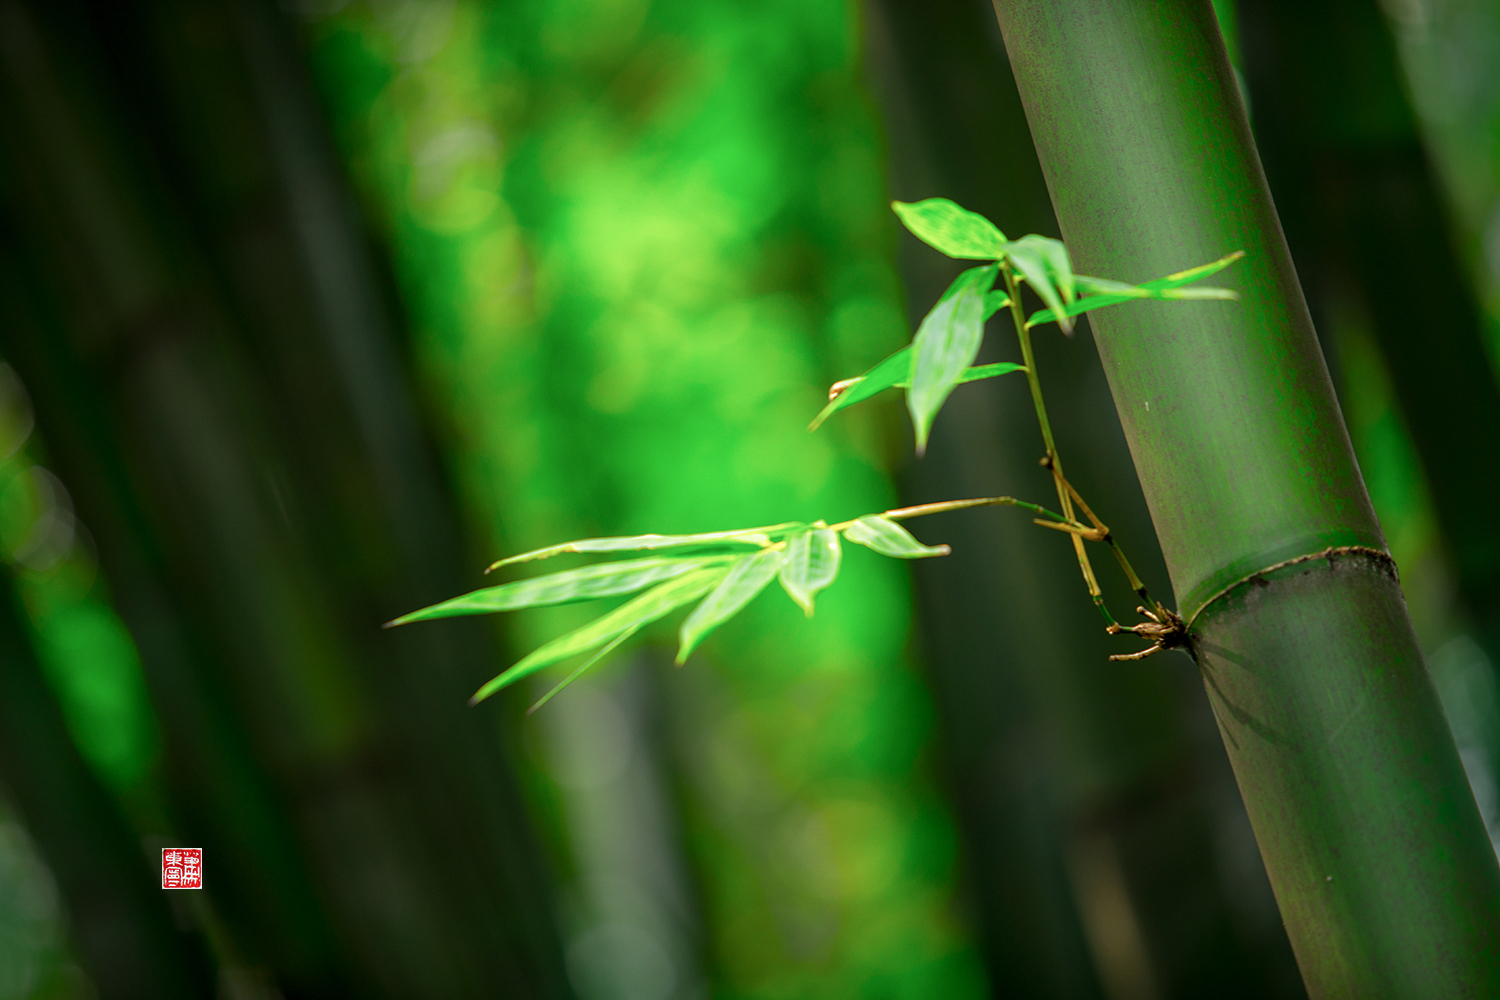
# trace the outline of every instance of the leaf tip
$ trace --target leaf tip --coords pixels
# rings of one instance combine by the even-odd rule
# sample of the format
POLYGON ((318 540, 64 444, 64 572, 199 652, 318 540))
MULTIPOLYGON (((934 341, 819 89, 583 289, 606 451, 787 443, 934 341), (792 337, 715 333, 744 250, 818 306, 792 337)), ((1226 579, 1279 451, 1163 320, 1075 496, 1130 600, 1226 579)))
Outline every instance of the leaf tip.
POLYGON ((811 617, 813 613, 813 597, 795 591, 789 587, 785 587, 787 594, 800 609, 802 609, 806 617, 811 617))
MULTIPOLYGON (((915 442, 915 453, 920 458, 924 456, 931 428, 931 416, 924 420, 913 413, 913 426, 915 442)), ((911 396, 908 392, 908 400, 910 409, 911 396)))
POLYGON ((499 683, 502 677, 496 677, 479 688, 468 700, 468 705, 472 707, 485 700, 495 693, 508 685, 508 683, 499 683))
POLYGON ((407 619, 408 616, 402 616, 384 623, 379 627, 382 629, 389 629, 404 623, 407 619))

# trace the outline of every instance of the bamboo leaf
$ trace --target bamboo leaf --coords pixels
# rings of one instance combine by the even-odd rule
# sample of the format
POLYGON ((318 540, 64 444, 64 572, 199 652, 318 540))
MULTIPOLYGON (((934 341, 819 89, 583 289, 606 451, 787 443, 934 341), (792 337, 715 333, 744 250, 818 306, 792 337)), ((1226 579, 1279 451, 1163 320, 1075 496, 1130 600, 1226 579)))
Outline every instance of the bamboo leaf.
MULTIPOLYGON (((960 384, 991 378, 1017 371, 1025 371, 1025 366, 1012 363, 996 363, 987 365, 967 367, 956 381, 960 384)), ((897 383, 896 388, 910 389, 910 381, 897 383)))
POLYGON ((830 416, 837 411, 868 399, 889 388, 910 380, 912 345, 907 345, 885 359, 861 376, 846 383, 815 418, 809 426, 809 430, 815 430, 830 416))
MULTIPOLYGON (((909 388, 912 377, 910 343, 863 374, 834 384, 828 395, 828 402, 807 427, 814 431, 841 409, 863 402, 876 394, 895 387, 909 388)), ((988 264, 981 267, 971 267, 955 278, 938 300, 941 304, 968 291, 981 292, 986 302, 985 320, 1011 301, 1004 292, 988 291, 1002 271, 998 264, 988 264), (998 301, 991 301, 996 294, 1000 297, 998 301)), ((993 375, 979 375, 959 381, 973 382, 975 378, 993 378, 993 375)))
MULTIPOLYGON (((1232 290, 1214 287, 1196 288, 1181 287, 1218 272, 1244 256, 1243 251, 1237 251, 1210 263, 1136 286, 1081 275, 1075 276, 1079 287, 1099 293, 1080 299, 1065 308, 1067 316, 1078 315, 1096 309, 1138 299, 1179 300, 1235 300, 1238 296, 1232 290)), ((1027 321, 1027 327, 1056 321, 1056 313, 1050 308, 1035 312, 1027 321)))
POLYGON ((1067 332, 1071 327, 1065 307, 1075 299, 1075 283, 1070 260, 1065 247, 1060 241, 1037 235, 1029 235, 1007 245, 1006 254, 1011 264, 1020 273, 1055 314, 1064 317, 1058 322, 1067 332))
POLYGON ((729 555, 700 557, 658 557, 599 564, 478 590, 405 615, 387 623, 385 628, 417 621, 467 615, 481 614, 568 603, 633 592, 706 566, 726 564, 735 557, 729 555))
MULTIPOLYGON (((893 387, 909 388, 911 380, 910 352, 913 345, 907 345, 882 361, 864 375, 836 384, 830 392, 830 401, 809 425, 809 430, 815 430, 830 416, 839 410, 872 397, 880 392, 893 387)), ((985 319, 1010 302, 1004 293, 989 292, 999 273, 998 263, 966 269, 950 285, 939 299, 939 304, 950 300, 967 291, 983 294, 986 305, 985 319), (1001 300, 990 309, 991 298, 998 293, 1001 300)), ((994 377, 987 373, 974 378, 994 377)), ((959 381, 973 381, 970 377, 959 381)))
POLYGON ((951 299, 938 303, 923 321, 914 340, 910 387, 907 394, 907 404, 913 421, 919 454, 924 450, 933 419, 965 370, 972 364, 980 348, 983 332, 982 297, 970 287, 951 299))
MULTIPOLYGON (((909 373, 911 345, 907 345, 867 374, 839 384, 838 390, 830 401, 809 426, 809 430, 815 430, 833 413, 868 399, 889 388, 909 389, 911 384, 909 373), (905 367, 906 375, 899 381, 890 381, 892 369, 877 373, 877 369, 883 369, 887 362, 893 362, 899 359, 905 367)), ((1025 366, 1012 363, 994 363, 994 364, 967 367, 957 380, 959 384, 991 378, 1017 371, 1025 371, 1025 366)))
MULTIPOLYGON (((1095 295, 1082 298, 1067 306, 1065 311, 1068 316, 1075 316, 1097 309, 1125 302, 1145 299, 1160 300, 1235 300, 1239 295, 1232 290, 1214 287, 1175 289, 1153 289, 1147 286, 1134 286, 1136 293, 1095 295)), ((1034 313, 1027 321, 1027 327, 1055 321, 1055 315, 1051 308, 1034 313)))
POLYGON ((588 624, 546 643, 482 686, 470 699, 471 705, 549 665, 604 644, 629 630, 636 630, 659 619, 678 607, 703 595, 716 586, 728 572, 727 566, 719 565, 702 568, 664 582, 588 624))
POLYGON ((1010 298, 1003 290, 995 290, 986 293, 984 297, 984 306, 983 317, 986 321, 1001 309, 1010 305, 1010 298))
POLYGON ((682 664, 701 641, 716 628, 737 613, 766 587, 782 568, 783 554, 780 550, 769 549, 761 552, 741 557, 736 561, 726 577, 704 599, 683 622, 680 631, 680 647, 675 662, 682 664))
POLYGON ((841 555, 838 533, 826 528, 818 528, 788 537, 780 571, 780 582, 790 597, 804 609, 807 615, 812 616, 816 593, 831 584, 837 576, 841 555))
MULTIPOLYGON (((1152 297, 1148 295, 1105 294, 1088 296, 1078 300, 1066 307, 1066 314, 1071 317, 1097 309, 1126 302, 1152 297)), ((1033 314, 1027 321, 1028 328, 1043 323, 1056 321, 1056 313, 1051 309, 1044 309, 1033 314)))
POLYGON ((591 553, 651 550, 664 548, 713 545, 744 545, 764 547, 772 542, 770 536, 803 527, 799 522, 788 522, 778 525, 729 531, 684 535, 669 535, 651 534, 578 540, 531 551, 496 561, 487 568, 487 573, 501 567, 528 561, 543 559, 566 553, 591 553))
POLYGON ((1079 274, 1075 276, 1075 282, 1078 288, 1096 295, 1116 295, 1126 298, 1149 298, 1152 290, 1136 285, 1079 274))
POLYGON ((631 628, 622 632, 577 668, 527 710, 527 715, 533 714, 565 688, 606 657, 637 632, 639 628, 631 628))
POLYGON ((1245 252, 1241 250, 1232 252, 1212 262, 1172 274, 1164 278, 1145 283, 1144 287, 1157 288, 1169 288, 1182 286, 1221 271, 1244 256, 1245 252))
POLYGON ((972 290, 981 295, 988 295, 999 275, 999 264, 995 263, 966 269, 957 276, 939 298, 939 303, 956 297, 964 291, 972 290))
POLYGON ((1151 297, 1165 300, 1235 300, 1239 298, 1238 293, 1233 290, 1211 286, 1194 288, 1168 289, 1157 292, 1151 297))
POLYGON ((1005 235, 986 218, 963 208, 946 198, 930 198, 916 203, 892 202, 892 208, 911 232, 929 245, 951 257, 965 259, 997 260, 1005 255, 1005 235))
POLYGON ((912 559, 948 555, 951 551, 948 545, 926 546, 921 543, 903 527, 894 521, 879 515, 868 515, 856 520, 843 534, 848 541, 863 545, 883 555, 895 558, 912 559))

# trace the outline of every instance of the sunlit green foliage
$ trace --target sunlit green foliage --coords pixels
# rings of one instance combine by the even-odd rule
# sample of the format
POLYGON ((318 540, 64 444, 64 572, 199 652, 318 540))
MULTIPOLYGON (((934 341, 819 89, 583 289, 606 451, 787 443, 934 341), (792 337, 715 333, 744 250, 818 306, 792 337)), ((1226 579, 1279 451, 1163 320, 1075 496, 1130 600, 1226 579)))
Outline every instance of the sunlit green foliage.
POLYGON ((973 367, 982 343, 985 321, 1012 302, 1005 290, 991 290, 1003 266, 1015 271, 1017 285, 1029 285, 1048 307, 1029 316, 1024 327, 1054 322, 1069 331, 1071 318, 1092 310, 1137 299, 1178 300, 1234 299, 1231 290, 1182 287, 1221 270, 1243 255, 1237 252, 1207 264, 1139 285, 1074 274, 1065 246, 1057 240, 1033 234, 1011 242, 991 222, 945 198, 931 198, 915 204, 893 203, 894 210, 911 231, 930 246, 950 256, 971 259, 993 259, 996 263, 966 270, 946 290, 921 325, 911 345, 895 353, 861 376, 834 384, 829 404, 813 419, 814 430, 833 413, 891 387, 906 387, 918 451, 924 450, 933 419, 957 384, 1026 369, 1012 362, 973 367), (1076 299, 1077 288, 1093 293, 1076 299))
MULTIPOLYGON (((835 525, 789 522, 768 527, 681 535, 650 534, 559 543, 495 561, 489 570, 564 554, 676 549, 691 553, 673 558, 606 564, 474 592, 398 618, 390 626, 429 619, 551 605, 653 588, 600 618, 544 644, 481 687, 470 700, 474 704, 550 665, 603 646, 606 651, 680 607, 705 598, 682 627, 678 664, 712 630, 738 612, 776 575, 789 596, 811 616, 816 594, 833 583, 841 560, 840 533, 854 526, 857 539, 886 555, 909 558, 946 552, 921 545, 890 519, 891 511, 835 525), (743 553, 746 546, 759 546, 761 552, 743 553)), ((1010 309, 1024 349, 1027 329, 1040 323, 1057 322, 1066 332, 1068 317, 1134 299, 1234 299, 1236 294, 1226 289, 1181 287, 1217 271, 1243 256, 1240 252, 1141 286, 1074 274, 1065 246, 1059 240, 1033 235, 1011 242, 989 221, 943 198, 913 204, 893 203, 894 210, 917 236, 950 256, 995 259, 995 263, 966 270, 949 287, 923 321, 909 347, 880 363, 871 373, 834 386, 835 400, 813 421, 813 430, 837 407, 838 395, 865 397, 897 383, 903 372, 919 452, 924 449, 933 419, 957 384, 1025 367, 1011 364, 974 367, 988 315, 1017 299, 1021 285, 1028 285, 1050 306, 1023 324, 1018 306, 1010 309), (992 285, 1004 273, 1006 292, 989 307, 992 285), (1079 285, 1096 294, 1076 300, 1079 285)), ((599 651, 534 706, 533 711, 606 655, 599 651)), ((1091 529, 1069 515, 1048 525, 1086 533, 1091 529)), ((1034 372, 1029 372, 1041 425, 1047 425, 1034 372)), ((1094 600, 1100 600, 1089 565, 1082 563, 1094 600)), ((1060 471, 1056 471, 1062 507, 1070 509, 1060 471)), ((1093 532, 1096 542, 1108 536, 1096 522, 1093 532)), ((1055 452, 1044 429, 1050 462, 1055 452)))
MULTIPOLYGON (((694 554, 604 563, 481 590, 402 616, 387 626, 433 619, 561 604, 650 590, 600 618, 544 645, 481 687, 470 700, 473 704, 545 667, 603 645, 609 651, 647 625, 696 600, 704 598, 682 624, 677 661, 679 665, 710 632, 735 615, 775 577, 786 592, 811 618, 817 593, 834 583, 842 557, 840 535, 892 558, 920 558, 948 553, 947 547, 925 547, 891 518, 904 513, 888 511, 835 525, 790 523, 763 528, 675 536, 653 535, 583 540, 555 545, 498 561, 493 568, 564 554, 676 549, 694 554)), ((602 650, 539 701, 538 707, 602 658, 602 650)))
MULTIPOLYGON (((912 345, 910 386, 907 391, 907 401, 916 434, 916 445, 919 452, 925 450, 932 421, 948 397, 977 356, 983 339, 983 296, 988 289, 977 282, 968 282, 954 295, 941 300, 921 323, 912 345)), ((984 284, 994 280, 997 270, 992 267, 980 271, 988 277, 984 284)))
MULTIPOLYGON (((313 25, 315 59, 358 181, 385 227, 435 403, 452 429, 459 480, 502 554, 588 534, 693 530, 888 508, 892 495, 858 420, 834 436, 803 431, 834 371, 865 368, 903 337, 874 126, 858 87, 852 11, 843 4, 711 5, 630 0, 585 4, 555 1, 513 5, 353 6, 313 25)), ((788 602, 756 601, 713 637, 675 685, 695 708, 680 724, 686 745, 689 846, 701 877, 719 996, 979 996, 984 986, 964 934, 946 914, 953 859, 952 831, 921 764, 931 710, 903 652, 910 626, 909 598, 898 564, 872 560, 818 598, 814 625, 788 602)), ((531 647, 587 621, 563 607, 526 613, 510 634, 531 647)), ((821 579, 811 533, 805 573, 786 581, 811 600, 821 579)))

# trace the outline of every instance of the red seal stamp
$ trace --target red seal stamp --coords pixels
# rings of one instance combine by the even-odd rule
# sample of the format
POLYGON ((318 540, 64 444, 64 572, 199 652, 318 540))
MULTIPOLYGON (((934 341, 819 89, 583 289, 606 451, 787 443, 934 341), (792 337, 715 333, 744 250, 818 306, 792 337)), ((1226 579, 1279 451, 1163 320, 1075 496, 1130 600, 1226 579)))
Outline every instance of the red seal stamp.
POLYGON ((202 848, 163 848, 162 853, 162 889, 202 889, 202 848))

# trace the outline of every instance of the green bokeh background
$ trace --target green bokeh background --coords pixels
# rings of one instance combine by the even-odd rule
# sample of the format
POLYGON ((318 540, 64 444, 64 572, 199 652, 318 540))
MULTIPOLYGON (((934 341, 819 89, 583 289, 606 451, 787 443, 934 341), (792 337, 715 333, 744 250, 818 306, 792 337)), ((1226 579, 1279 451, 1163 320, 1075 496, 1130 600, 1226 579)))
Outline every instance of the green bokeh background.
MULTIPOLYGON (((713 530, 793 519, 842 519, 895 505, 869 414, 815 436, 804 429, 827 384, 876 360, 903 341, 892 219, 884 207, 878 124, 859 83, 857 12, 845 4, 774 4, 751 8, 632 1, 346 10, 312 24, 314 62, 360 191, 383 226, 410 317, 428 399, 451 434, 453 469, 497 556, 586 535, 713 530)), ((741 997, 981 995, 984 981, 954 908, 955 835, 932 781, 932 708, 907 651, 913 622, 905 568, 856 551, 810 621, 777 593, 762 597, 686 666, 712 679, 668 678, 671 728, 684 734, 683 817, 702 899, 716 992, 741 997)), ((524 651, 590 614, 569 609, 524 615, 507 625, 513 649, 524 651)), ((562 814, 573 806, 542 764, 536 799, 562 814)))

